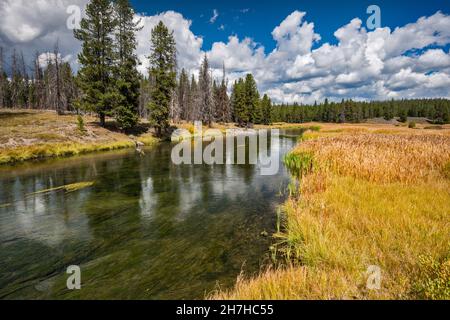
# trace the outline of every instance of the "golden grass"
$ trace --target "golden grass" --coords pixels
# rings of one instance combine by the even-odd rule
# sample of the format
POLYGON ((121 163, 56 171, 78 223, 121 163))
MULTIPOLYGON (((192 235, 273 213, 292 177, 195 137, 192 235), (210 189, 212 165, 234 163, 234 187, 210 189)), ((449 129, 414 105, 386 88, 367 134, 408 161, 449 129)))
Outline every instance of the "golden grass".
POLYGON ((290 267, 274 270, 269 268, 253 279, 247 280, 242 274, 237 279, 235 287, 231 290, 222 290, 219 288, 210 295, 207 299, 223 300, 227 299, 236 300, 242 299, 249 300, 292 300, 333 299, 338 291, 340 296, 350 298, 357 292, 356 288, 350 288, 344 274, 338 271, 326 272, 305 267, 290 267))
POLYGON ((217 291, 210 295, 211 299, 450 299, 450 178, 447 173, 450 164, 450 143, 448 131, 436 134, 428 130, 398 129, 389 134, 369 126, 356 133, 346 126, 322 129, 315 139, 300 143, 294 152, 300 159, 296 161, 291 158, 287 161, 297 164, 312 163, 314 169, 301 171, 300 193, 290 198, 283 207, 285 218, 284 230, 275 236, 278 255, 284 258, 287 267, 274 270, 269 270, 252 279, 239 278, 234 289, 227 291, 217 291), (366 285, 367 279, 366 270, 371 264, 381 267, 381 290, 369 290, 366 285), (313 155, 313 161, 302 159, 313 155))
POLYGON ((296 149, 295 153, 313 153, 323 166, 332 171, 342 175, 349 175, 373 181, 384 182, 391 182, 395 181, 412 182, 424 179, 427 177, 434 178, 450 159, 450 136, 434 135, 409 135, 369 134, 344 135, 326 139, 317 139, 306 142, 296 149))

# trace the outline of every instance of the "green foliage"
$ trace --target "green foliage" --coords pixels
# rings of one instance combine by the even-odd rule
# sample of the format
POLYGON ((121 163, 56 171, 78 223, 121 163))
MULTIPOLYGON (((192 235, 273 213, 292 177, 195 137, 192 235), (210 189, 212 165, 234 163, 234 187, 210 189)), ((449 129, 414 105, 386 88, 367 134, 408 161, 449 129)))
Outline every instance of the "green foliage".
POLYGON ((273 111, 272 115, 275 122, 302 123, 314 121, 338 123, 349 122, 362 122, 367 119, 384 117, 389 120, 395 117, 404 118, 406 113, 406 117, 419 117, 428 118, 430 122, 450 123, 450 100, 446 99, 423 99, 388 101, 357 102, 350 100, 343 100, 340 102, 329 102, 326 98, 324 103, 312 105, 299 105, 299 103, 275 105, 272 107, 273 111))
POLYGON ((250 121, 250 117, 249 110, 246 104, 246 99, 245 84, 244 80, 241 78, 234 84, 231 99, 232 106, 234 114, 234 119, 238 124, 242 126, 247 125, 250 121))
POLYGON ((265 94, 262 99, 260 105, 261 105, 262 115, 262 123, 266 125, 271 125, 272 123, 272 103, 270 99, 267 94, 265 94))
POLYGON ((231 121, 231 115, 230 104, 227 92, 227 88, 226 75, 225 66, 223 66, 223 75, 222 79, 221 84, 216 87, 214 91, 214 97, 215 111, 214 116, 216 121, 225 123, 231 121))
POLYGON ((113 35, 116 25, 113 8, 109 0, 93 0, 87 5, 85 13, 87 15, 81 20, 80 29, 74 31, 74 37, 82 42, 82 48, 81 52, 78 56, 78 60, 81 65, 78 75, 77 82, 83 93, 81 100, 82 107, 86 110, 96 112, 99 116, 101 125, 105 126, 105 117, 112 111, 112 104, 115 100, 115 86, 113 74, 115 57, 113 35))
POLYGON ((283 160, 284 163, 292 175, 297 178, 300 178, 305 175, 312 172, 314 165, 314 158, 313 154, 305 152, 299 153, 293 153, 293 152, 286 155, 283 160))
POLYGON ((232 92, 231 101, 234 120, 241 126, 246 126, 249 124, 272 124, 272 104, 268 96, 266 94, 261 100, 257 87, 256 82, 251 74, 247 74, 245 80, 241 78, 234 84, 232 92))
POLYGON ((117 59, 117 64, 114 70, 116 80, 115 85, 116 92, 115 97, 113 114, 117 122, 120 129, 126 131, 132 129, 137 123, 139 119, 138 114, 140 87, 140 76, 137 70, 138 60, 135 51, 137 45, 135 32, 139 30, 138 23, 133 21, 134 17, 134 12, 128 0, 116 0, 114 4, 116 22, 117 26, 115 32, 117 59))
POLYGON ((254 78, 252 74, 247 74, 245 80, 245 86, 244 84, 245 92, 245 101, 250 123, 258 124, 262 123, 262 112, 260 106, 260 98, 256 83, 254 78))
POLYGON ((210 126, 213 120, 213 94, 211 84, 210 70, 209 66, 209 62, 205 54, 200 70, 199 77, 199 86, 198 101, 199 105, 200 119, 203 123, 210 126))
POLYGON ((310 126, 309 125, 308 130, 315 132, 319 132, 321 128, 320 126, 310 126))
POLYGON ((82 116, 80 115, 78 115, 77 118, 77 127, 78 131, 82 134, 86 133, 86 130, 84 120, 82 116))
POLYGON ((176 46, 172 31, 171 33, 161 20, 158 25, 152 30, 151 37, 151 54, 149 58, 151 67, 150 70, 150 75, 155 82, 151 95, 151 101, 148 106, 150 113, 149 121, 155 128, 158 136, 161 136, 162 132, 168 128, 170 111, 169 109, 173 91, 176 86, 176 46))
POLYGON ((450 300, 450 260, 446 259, 439 261, 430 256, 424 256, 419 258, 420 271, 416 282, 413 287, 413 291, 417 298, 421 299, 442 300, 450 300))
POLYGON ((399 114, 399 121, 403 123, 406 123, 407 121, 407 111, 404 109, 400 111, 399 114))

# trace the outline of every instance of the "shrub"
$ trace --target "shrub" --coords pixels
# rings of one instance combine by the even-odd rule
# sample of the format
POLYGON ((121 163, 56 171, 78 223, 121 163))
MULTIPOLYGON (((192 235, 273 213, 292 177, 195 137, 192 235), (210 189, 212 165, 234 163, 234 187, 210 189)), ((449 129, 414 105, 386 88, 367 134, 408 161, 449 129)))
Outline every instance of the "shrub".
POLYGON ((83 117, 80 115, 78 115, 77 118, 77 125, 78 131, 82 134, 86 133, 86 131, 83 117))
POLYGON ((419 277, 413 288, 413 290, 417 297, 421 299, 446 300, 450 299, 450 260, 446 259, 439 261, 434 259, 430 256, 424 256, 419 258, 419 263, 421 267, 419 277))
POLYGON ((412 129, 415 128, 416 128, 416 123, 414 121, 410 121, 412 122, 409 122, 408 127, 412 129))
POLYGON ((315 132, 319 132, 321 128, 320 126, 311 126, 307 128, 309 129, 308 130, 315 132))

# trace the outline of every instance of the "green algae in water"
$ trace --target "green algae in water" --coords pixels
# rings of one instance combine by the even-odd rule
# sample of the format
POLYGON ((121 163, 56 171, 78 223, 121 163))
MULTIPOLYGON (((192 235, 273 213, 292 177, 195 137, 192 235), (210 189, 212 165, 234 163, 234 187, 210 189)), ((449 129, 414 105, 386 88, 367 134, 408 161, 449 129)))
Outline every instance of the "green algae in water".
MULTIPOLYGON (((260 236, 264 230, 271 234, 276 232, 276 207, 283 201, 280 192, 289 182, 289 175, 281 164, 278 175, 261 177, 256 166, 250 165, 217 166, 199 165, 173 165, 170 160, 172 144, 164 143, 145 151, 145 156, 139 157, 133 152, 121 152, 109 157, 87 157, 69 161, 40 163, 37 170, 28 170, 22 174, 9 175, 5 172, 0 173, 0 203, 9 203, 8 207, 0 207, 0 298, 9 299, 21 298, 28 299, 202 299, 219 284, 222 288, 232 287, 242 270, 248 276, 258 273, 261 267, 270 262, 271 237, 260 236), (66 287, 68 265, 80 265, 82 290, 69 291, 66 287), (54 185, 65 186, 76 184, 81 181, 92 182, 80 188, 67 188, 49 191, 54 185)), ((296 144, 295 139, 282 138, 273 148, 279 148, 282 156, 296 144)))

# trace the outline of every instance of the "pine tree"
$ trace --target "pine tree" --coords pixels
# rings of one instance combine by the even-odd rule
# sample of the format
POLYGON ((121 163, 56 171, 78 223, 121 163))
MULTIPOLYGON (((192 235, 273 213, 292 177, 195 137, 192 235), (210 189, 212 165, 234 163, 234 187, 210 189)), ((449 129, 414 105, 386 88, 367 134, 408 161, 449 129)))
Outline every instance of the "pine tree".
POLYGON ((139 21, 133 21, 134 16, 134 12, 128 0, 116 0, 114 4, 114 8, 116 24, 115 36, 117 60, 117 64, 114 70, 116 81, 115 86, 117 97, 113 112, 113 114, 121 130, 128 130, 134 127, 137 123, 139 119, 138 111, 139 105, 140 83, 140 76, 137 70, 138 58, 135 52, 137 44, 135 33, 141 29, 138 27, 139 21))
POLYGON ((250 121, 250 115, 246 100, 245 83, 241 77, 234 85, 233 87, 231 99, 232 107, 233 111, 234 119, 238 124, 240 126, 247 126, 250 121))
POLYGON ((179 80, 177 97, 178 99, 178 104, 180 112, 180 118, 184 120, 188 120, 189 116, 188 104, 189 88, 189 80, 188 75, 185 70, 184 67, 181 72, 179 80))
POLYGON ((205 54, 200 70, 198 87, 199 85, 198 101, 200 114, 200 118, 203 124, 210 126, 213 121, 213 97, 210 74, 209 63, 206 55, 205 54))
POLYGON ((96 112, 100 119, 101 126, 105 126, 105 122, 106 116, 110 114, 116 95, 114 95, 115 86, 113 78, 114 64, 115 57, 113 35, 116 25, 113 13, 113 8, 109 0, 91 0, 86 9, 86 17, 81 20, 80 29, 74 31, 75 38, 82 41, 82 50, 78 57, 81 67, 78 73, 78 83, 83 93, 81 101, 81 106, 87 110, 96 112))
POLYGON ((249 116, 249 122, 258 124, 262 122, 262 114, 260 106, 260 99, 259 94, 256 83, 252 74, 247 74, 245 81, 245 95, 246 107, 248 108, 249 116))
POLYGON ((193 74, 191 77, 191 81, 188 96, 188 105, 187 110, 188 108, 188 113, 187 120, 192 121, 196 121, 194 120, 199 119, 199 114, 197 100, 198 102, 198 85, 194 76, 193 74))
POLYGON ((271 125, 273 121, 272 118, 273 117, 272 112, 272 103, 270 99, 267 94, 264 94, 263 98, 261 102, 261 107, 263 115, 263 124, 267 125, 271 125))
POLYGON ((216 114, 217 121, 225 123, 231 121, 230 103, 227 92, 227 88, 226 75, 225 67, 223 64, 223 75, 221 84, 217 88, 215 100, 216 108, 216 114))
POLYGON ((160 21, 158 25, 152 30, 151 39, 151 45, 150 66, 151 64, 150 75, 155 79, 155 85, 152 90, 151 101, 148 107, 150 110, 150 121, 155 128, 158 136, 161 136, 162 132, 168 128, 169 124, 170 104, 172 100, 173 92, 176 87, 176 44, 173 36, 173 32, 169 32, 168 28, 160 21))

